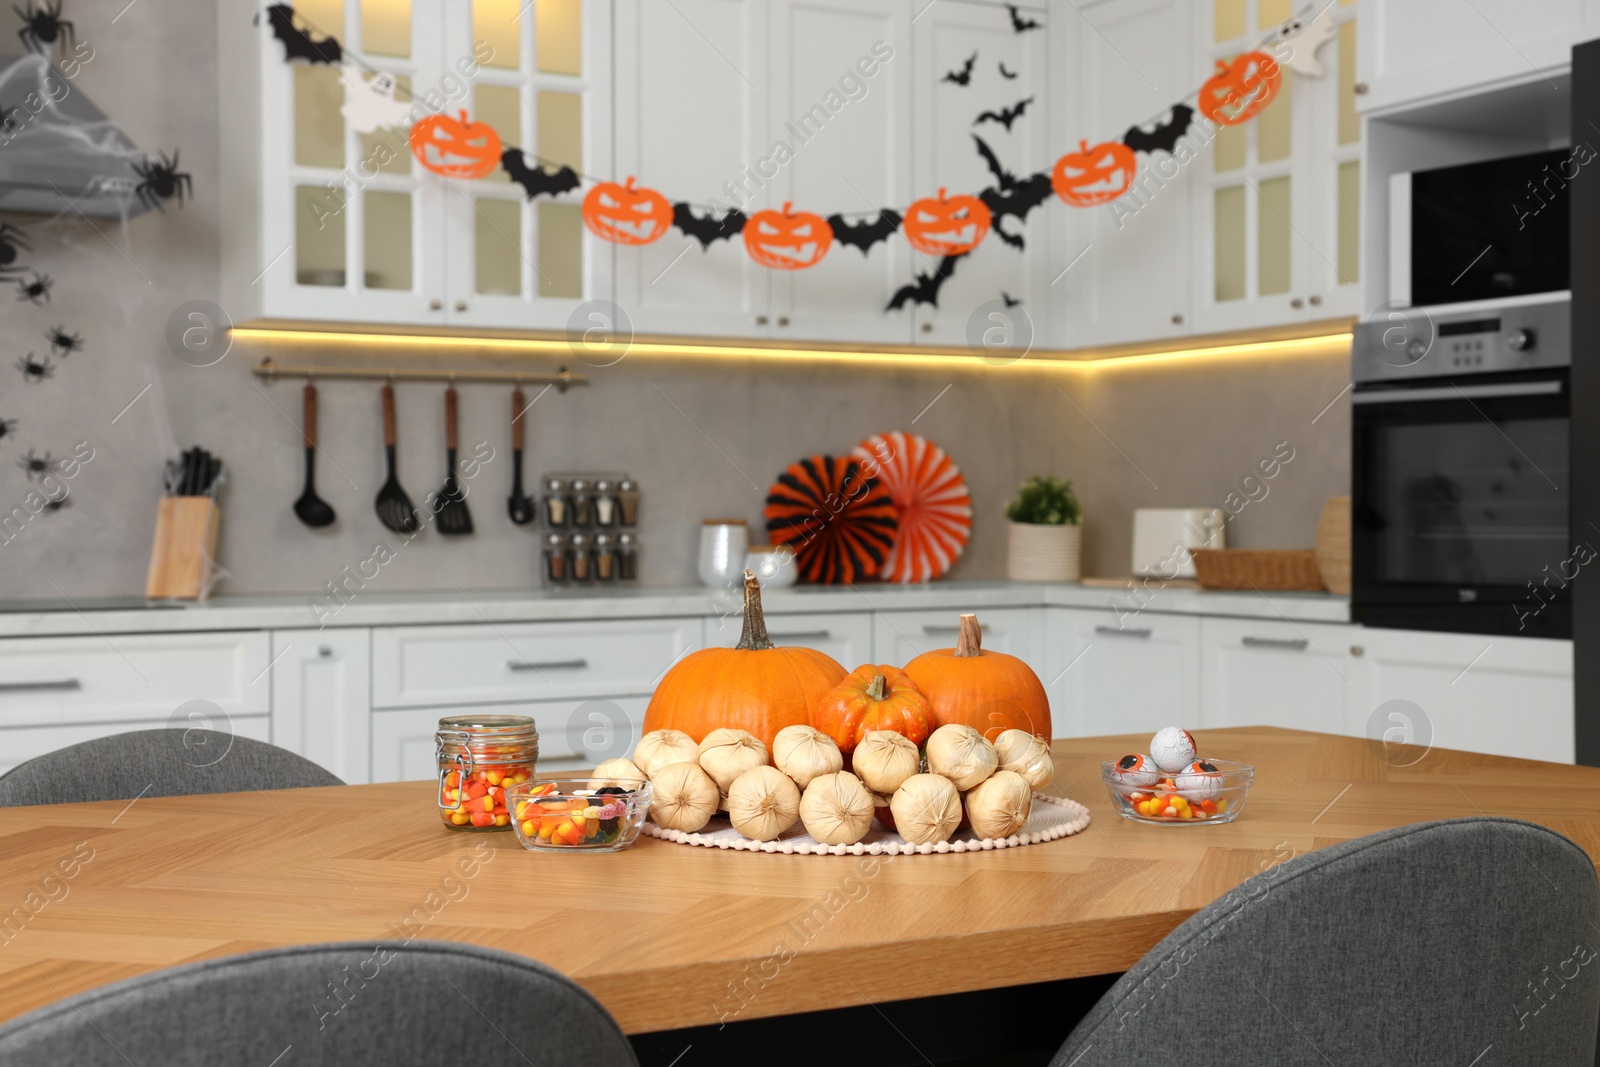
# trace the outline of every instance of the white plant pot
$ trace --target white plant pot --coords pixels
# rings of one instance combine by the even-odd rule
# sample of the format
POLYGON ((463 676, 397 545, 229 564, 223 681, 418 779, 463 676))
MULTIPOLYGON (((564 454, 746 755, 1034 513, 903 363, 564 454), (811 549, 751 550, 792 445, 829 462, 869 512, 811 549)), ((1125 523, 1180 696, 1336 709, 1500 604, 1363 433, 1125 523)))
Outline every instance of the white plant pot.
POLYGON ((1047 525, 1008 522, 1007 578, 1014 581, 1048 582, 1077 581, 1080 577, 1081 541, 1081 525, 1047 525))

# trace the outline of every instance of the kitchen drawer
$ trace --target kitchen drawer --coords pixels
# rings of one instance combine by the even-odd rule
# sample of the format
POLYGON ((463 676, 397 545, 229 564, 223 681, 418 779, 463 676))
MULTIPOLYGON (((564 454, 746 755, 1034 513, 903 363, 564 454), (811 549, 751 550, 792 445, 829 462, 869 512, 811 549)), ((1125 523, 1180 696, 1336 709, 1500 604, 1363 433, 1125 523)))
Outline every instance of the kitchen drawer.
POLYGON ((114 635, 110 637, 13 638, 0 641, 0 727, 94 723, 120 724, 135 720, 164 723, 180 705, 196 699, 215 703, 229 718, 270 712, 269 639, 265 632, 114 635))
POLYGON ((1351 650, 1359 631, 1353 626, 1264 620, 1208 618, 1202 619, 1202 708, 1198 724, 1203 727, 1274 726, 1337 734, 1360 734, 1361 724, 1352 722, 1357 701, 1356 677, 1351 650))
MULTIPOLYGON (((871 613, 863 612, 837 613, 768 614, 766 618, 769 636, 776 645, 808 647, 824 652, 848 670, 873 660, 873 625, 871 613)), ((730 614, 726 616, 707 618, 706 623, 706 647, 733 647, 739 640, 742 628, 743 614, 730 614)))
MULTIPOLYGON (((0 775, 26 761, 71 745, 101 737, 140 730, 166 728, 170 725, 166 716, 153 720, 55 726, 24 726, 0 728, 0 775)), ((217 729, 226 729, 234 735, 264 742, 269 740, 270 726, 268 717, 264 715, 231 717, 227 725, 217 724, 217 729)))
POLYGON ((435 735, 440 718, 461 713, 532 715, 538 728, 540 753, 535 773, 542 776, 571 771, 588 771, 606 758, 631 755, 639 737, 648 700, 647 696, 517 703, 487 707, 464 708, 443 706, 421 709, 373 711, 371 782, 404 781, 431 778, 436 774, 435 735))
MULTIPOLYGON (((954 647, 959 631, 960 611, 891 611, 875 613, 873 646, 876 658, 887 664, 902 666, 923 652, 954 647)), ((982 628, 982 648, 1018 656, 1042 677, 1044 670, 1043 608, 997 608, 976 612, 982 628)))
POLYGON ((1048 617, 1050 665, 1042 675, 1051 700, 1053 729, 1056 737, 1094 736, 1133 733, 1148 735, 1169 724, 1189 728, 1200 722, 1200 620, 1194 617, 1146 612, 1120 619, 1115 611, 1050 607, 1048 617))
POLYGON ((374 708, 440 707, 629 694, 648 694, 675 660, 701 646, 701 619, 693 618, 385 628, 373 631, 372 653, 373 675, 372 700, 374 708))

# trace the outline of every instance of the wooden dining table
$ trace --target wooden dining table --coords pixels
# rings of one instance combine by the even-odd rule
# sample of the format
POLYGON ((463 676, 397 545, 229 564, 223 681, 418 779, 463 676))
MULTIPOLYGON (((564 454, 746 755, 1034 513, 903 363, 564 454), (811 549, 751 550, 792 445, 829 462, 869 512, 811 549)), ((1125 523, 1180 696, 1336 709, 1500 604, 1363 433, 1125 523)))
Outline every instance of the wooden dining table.
POLYGON ((1085 803, 1093 819, 1084 831, 1056 841, 995 851, 886 857, 771 854, 690 847, 646 836, 621 853, 537 853, 524 850, 511 833, 457 833, 441 825, 430 783, 416 782, 0 809, 0 1020, 133 975, 204 959, 299 943, 437 939, 491 946, 544 961, 589 989, 631 1034, 1125 971, 1183 920, 1252 876, 1311 850, 1399 825, 1483 814, 1527 819, 1560 832, 1600 859, 1600 769, 1439 750, 1391 748, 1360 739, 1271 728, 1233 728, 1200 733, 1202 754, 1255 765, 1255 784, 1236 822, 1148 826, 1118 817, 1100 777, 1099 762, 1144 748, 1146 735, 1056 741, 1054 792, 1085 803))

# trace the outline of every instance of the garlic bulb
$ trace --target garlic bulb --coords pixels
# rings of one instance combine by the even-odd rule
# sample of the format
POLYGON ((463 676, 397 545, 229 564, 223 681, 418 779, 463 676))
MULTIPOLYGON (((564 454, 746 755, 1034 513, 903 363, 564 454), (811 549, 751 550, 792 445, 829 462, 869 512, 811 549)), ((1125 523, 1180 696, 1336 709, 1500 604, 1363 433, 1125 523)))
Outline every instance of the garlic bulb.
POLYGON ((999 769, 1019 773, 1033 789, 1043 789, 1053 781, 1053 761, 1047 740, 1018 729, 1009 729, 1000 734, 994 743, 999 760, 999 769))
POLYGON ((926 749, 929 771, 948 777, 958 790, 965 792, 988 778, 998 766, 998 756, 994 747, 975 729, 966 725, 952 723, 939 727, 928 739, 926 749))
POLYGON ((840 771, 843 767, 843 756, 836 742, 826 734, 807 725, 793 725, 780 730, 774 738, 772 749, 773 765, 792 779, 799 788, 804 789, 814 777, 840 771))
POLYGON ((892 794, 906 779, 919 772, 921 757, 917 746, 903 735, 893 731, 870 731, 861 739, 852 755, 852 769, 869 789, 876 793, 892 794))
POLYGON ((716 784, 696 762, 679 762, 658 767, 651 780, 654 791, 649 812, 650 818, 662 827, 687 832, 695 832, 705 827, 717 810, 719 794, 716 784))
POLYGON ((966 794, 966 811, 974 831, 981 838, 1006 838, 1017 832, 1025 826, 1031 813, 1032 787, 1022 775, 1013 771, 1000 770, 966 794))
POLYGON ((800 816, 809 835, 820 843, 850 845, 862 839, 870 828, 874 811, 873 797, 855 774, 842 771, 812 778, 800 801, 800 816))
POLYGON ((744 772, 768 763, 768 751, 763 742, 748 731, 720 728, 710 732, 701 742, 698 748, 698 763, 713 779, 722 793, 726 794, 733 782, 744 772))
POLYGON ((962 810, 960 795, 951 780, 939 774, 923 773, 908 777, 892 797, 890 805, 897 832, 908 842, 914 844, 938 843, 946 840, 953 834, 961 820, 962 810))
POLYGON ((674 763, 697 761, 698 747, 689 734, 673 729, 662 729, 645 734, 634 749, 633 762, 648 776, 652 776, 655 769, 674 763))
POLYGON ((620 781, 628 783, 627 788, 633 788, 636 783, 649 778, 632 759, 620 757, 604 761, 597 766, 593 773, 595 788, 618 786, 620 781))
POLYGON ((774 767, 760 766, 744 772, 733 783, 728 792, 727 809, 733 826, 746 837, 759 841, 773 841, 798 820, 801 796, 799 789, 788 775, 774 767))

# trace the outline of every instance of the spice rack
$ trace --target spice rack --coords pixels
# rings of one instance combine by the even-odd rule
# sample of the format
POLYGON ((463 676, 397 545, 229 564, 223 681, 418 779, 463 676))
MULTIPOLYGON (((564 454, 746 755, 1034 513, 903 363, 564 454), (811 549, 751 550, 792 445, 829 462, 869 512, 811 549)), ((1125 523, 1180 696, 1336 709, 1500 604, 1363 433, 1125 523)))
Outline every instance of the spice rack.
POLYGON ((608 470, 549 471, 540 477, 540 516, 542 529, 543 574, 546 585, 608 584, 638 580, 638 527, 640 496, 638 485, 626 471, 608 470))

